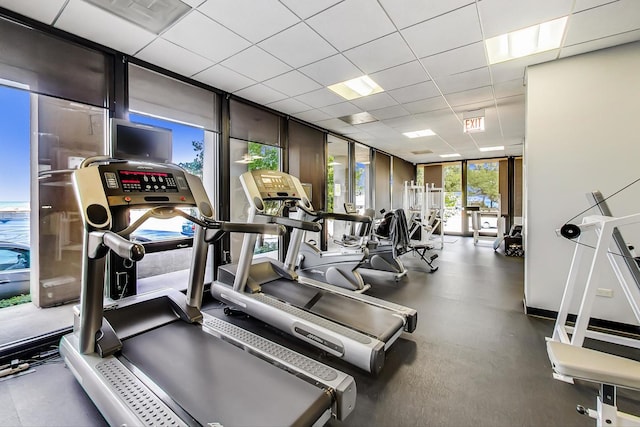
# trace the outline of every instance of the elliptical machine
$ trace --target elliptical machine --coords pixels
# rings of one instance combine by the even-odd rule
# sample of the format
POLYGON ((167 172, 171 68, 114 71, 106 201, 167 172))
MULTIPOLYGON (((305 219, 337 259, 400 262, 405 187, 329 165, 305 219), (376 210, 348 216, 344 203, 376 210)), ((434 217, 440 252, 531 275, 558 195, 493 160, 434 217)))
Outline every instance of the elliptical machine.
MULTIPOLYGON (((357 269, 365 263, 368 256, 368 249, 361 245, 336 251, 322 251, 314 244, 305 241, 300 244, 300 250, 297 261, 296 272, 301 276, 309 278, 358 292, 363 292, 371 287, 366 284, 357 269)), ((372 220, 370 216, 363 216, 356 213, 332 213, 316 211, 305 211, 315 223, 330 219, 361 223, 364 227, 370 225, 372 220)))

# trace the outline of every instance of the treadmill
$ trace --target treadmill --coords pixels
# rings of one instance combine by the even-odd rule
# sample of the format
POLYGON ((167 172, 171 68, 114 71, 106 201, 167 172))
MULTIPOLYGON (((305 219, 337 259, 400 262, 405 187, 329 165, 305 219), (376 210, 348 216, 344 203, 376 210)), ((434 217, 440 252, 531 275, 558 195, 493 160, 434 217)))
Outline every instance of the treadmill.
POLYGON ((378 374, 384 365, 385 353, 403 332, 414 332, 417 322, 417 312, 413 309, 392 303, 306 277, 298 276, 295 267, 304 232, 320 230, 319 224, 303 220, 307 217, 317 217, 299 180, 286 172, 260 170, 246 172, 239 177, 250 205, 248 222, 268 224, 273 223, 293 228, 284 264, 276 259, 264 258, 253 261, 256 234, 245 234, 238 264, 228 264, 219 267, 217 279, 211 286, 211 292, 214 297, 232 307, 298 338, 370 373, 378 374), (265 206, 268 201, 281 201, 280 211, 274 215, 266 215, 265 206), (296 214, 292 219, 282 214, 288 209, 296 209, 296 214))
POLYGON ((279 226, 215 222, 213 210, 200 180, 175 165, 131 162, 101 157, 86 159, 72 176, 85 227, 83 258, 81 303, 75 312, 74 331, 61 339, 60 352, 66 364, 110 425, 223 426, 247 426, 260 425, 297 426, 322 425, 332 418, 344 420, 354 408, 356 388, 352 377, 217 318, 201 313, 204 274, 209 242, 217 240, 223 232, 280 233, 279 226), (130 265, 144 257, 144 247, 121 237, 129 234, 149 217, 169 219, 181 215, 197 224, 187 295, 171 288, 112 301, 104 305, 105 257, 112 250, 130 265), (143 217, 118 233, 110 231, 113 216, 128 208, 151 208, 143 217), (200 212, 197 218, 183 212, 180 207, 193 208, 200 212))

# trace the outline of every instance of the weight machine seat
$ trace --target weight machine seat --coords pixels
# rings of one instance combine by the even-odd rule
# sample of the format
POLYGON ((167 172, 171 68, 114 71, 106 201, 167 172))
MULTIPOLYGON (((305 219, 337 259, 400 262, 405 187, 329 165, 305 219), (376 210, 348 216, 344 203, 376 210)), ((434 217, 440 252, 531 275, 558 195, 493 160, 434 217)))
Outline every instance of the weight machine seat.
POLYGON ((554 370, 559 374, 598 383, 618 386, 633 389, 640 389, 640 362, 595 350, 555 341, 547 341, 547 351, 554 370))

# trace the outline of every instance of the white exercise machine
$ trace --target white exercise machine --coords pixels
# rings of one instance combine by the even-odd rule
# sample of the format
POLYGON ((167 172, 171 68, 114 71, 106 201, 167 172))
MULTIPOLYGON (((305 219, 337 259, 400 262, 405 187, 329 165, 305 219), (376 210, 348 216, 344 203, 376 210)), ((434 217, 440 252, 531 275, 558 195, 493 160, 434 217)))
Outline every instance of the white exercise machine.
POLYGON ((640 426, 640 417, 618 411, 616 402, 617 398, 616 393, 618 387, 640 390, 640 362, 594 350, 575 346, 568 343, 553 341, 547 341, 547 352, 554 371, 554 375, 579 379, 600 384, 600 389, 596 409, 588 409, 578 404, 576 408, 579 413, 595 419, 597 427, 640 426))
POLYGON ((558 231, 562 236, 576 241, 576 246, 552 337, 547 339, 547 352, 554 371, 553 378, 572 383, 576 379, 599 383, 600 389, 596 409, 587 409, 580 405, 576 408, 578 412, 596 419, 597 427, 612 426, 640 426, 640 417, 617 411, 616 394, 618 387, 640 390, 640 362, 626 358, 583 347, 585 337, 640 349, 640 340, 589 328, 592 310, 598 294, 603 289, 598 287, 601 274, 611 267, 636 318, 640 323, 640 269, 630 247, 626 244, 618 227, 631 224, 640 223, 640 213, 622 217, 613 217, 601 193, 596 191, 587 196, 602 215, 585 216, 580 225, 566 224, 558 231), (575 297, 580 297, 577 284, 580 269, 585 263, 589 265, 588 275, 582 292, 578 313, 573 326, 568 325, 569 310, 575 297), (591 233, 598 239, 595 248, 585 245, 583 241, 591 233), (585 256, 586 248, 594 249, 591 257, 585 256))
POLYGON ((444 190, 441 188, 435 188, 434 184, 419 185, 411 181, 405 181, 404 185, 403 202, 403 207, 408 217, 409 234, 411 240, 423 245, 435 243, 441 250, 444 245, 444 230, 442 219, 444 212, 444 190))
POLYGON ((552 340, 570 344, 579 347, 583 345, 585 337, 640 349, 640 340, 606 332, 592 330, 588 328, 594 303, 599 290, 600 278, 604 271, 611 267, 638 323, 640 323, 640 270, 628 246, 623 239, 618 227, 633 224, 640 223, 640 213, 622 217, 613 217, 602 195, 598 192, 592 192, 589 196, 599 208, 602 215, 585 216, 581 225, 566 224, 560 231, 563 236, 575 239, 576 244, 572 261, 553 333, 552 340), (579 308, 574 326, 566 325, 573 299, 581 296, 579 308), (577 280, 584 264, 589 264, 587 278, 580 296, 577 280), (597 240, 594 250, 582 242, 589 233, 595 233, 597 240), (586 254, 589 250, 593 253, 590 257, 586 254))

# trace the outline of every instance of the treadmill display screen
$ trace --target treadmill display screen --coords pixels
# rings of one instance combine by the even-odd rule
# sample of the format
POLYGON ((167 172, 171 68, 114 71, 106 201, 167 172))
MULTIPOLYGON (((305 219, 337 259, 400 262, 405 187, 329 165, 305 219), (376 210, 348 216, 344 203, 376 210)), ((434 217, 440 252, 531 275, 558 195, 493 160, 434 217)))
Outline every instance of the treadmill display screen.
MULTIPOLYGON (((145 171, 117 170, 123 192, 178 192, 178 187, 172 173, 152 171, 145 171)), ((113 181, 106 177, 107 186, 113 181)))
POLYGON ((260 171, 252 174, 263 199, 299 199, 300 195, 297 190, 295 185, 288 175, 273 171, 266 172, 260 171))

